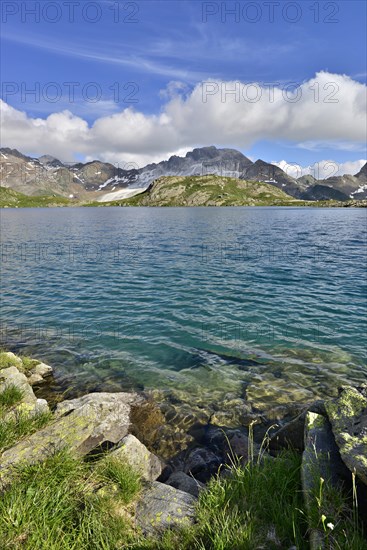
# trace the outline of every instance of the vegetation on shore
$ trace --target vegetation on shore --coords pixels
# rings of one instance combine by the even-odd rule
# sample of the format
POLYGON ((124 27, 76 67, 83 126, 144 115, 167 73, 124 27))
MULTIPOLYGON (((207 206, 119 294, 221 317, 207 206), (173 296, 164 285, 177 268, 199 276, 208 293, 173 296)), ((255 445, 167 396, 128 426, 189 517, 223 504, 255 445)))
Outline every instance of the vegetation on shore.
POLYGON ((44 207, 52 207, 69 206, 72 204, 70 200, 64 197, 58 196, 49 196, 45 195, 35 196, 29 196, 5 187, 0 187, 0 207, 3 208, 7 207, 12 208, 44 207))
MULTIPOLYGON (((329 487, 328 482, 321 479, 312 500, 311 523, 304 504, 301 480, 301 454, 291 451, 284 451, 274 458, 267 454, 264 447, 256 459, 251 429, 247 462, 232 456, 231 465, 216 475, 201 492, 196 508, 196 523, 180 530, 164 532, 162 536, 145 536, 134 522, 135 507, 144 483, 130 465, 101 451, 84 458, 73 455, 65 449, 55 449, 55 453, 40 463, 18 468, 13 483, 2 493, 0 501, 0 548, 18 550, 164 550, 241 550, 289 548, 293 546, 299 550, 309 549, 308 536, 310 527, 325 534, 329 549, 367 550, 367 544, 357 520, 356 503, 351 507, 348 499, 340 490, 329 487)), ((52 420, 52 413, 32 415, 21 413, 9 417, 9 412, 22 398, 22 390, 8 385, 0 394, 0 453, 52 420)), ((22 356, 24 373, 33 368, 36 360, 22 356)), ((12 360, 4 353, 0 353, 0 369, 8 368, 12 360)))
MULTIPOLYGON (((61 450, 41 464, 29 466, 18 472, 17 480, 2 496, 0 503, 0 548, 35 550, 115 550, 119 549, 150 550, 241 550, 289 548, 293 545, 299 550, 308 549, 307 524, 303 507, 300 478, 300 457, 290 451, 275 460, 265 459, 260 462, 250 462, 246 465, 234 464, 226 476, 214 477, 199 498, 196 511, 196 523, 191 527, 175 531, 166 531, 161 538, 144 536, 134 524, 134 503, 139 496, 141 482, 137 475, 123 463, 102 458, 96 462, 83 461, 61 450)), ((362 550, 367 548, 354 516, 348 510, 344 496, 338 493, 327 495, 325 490, 320 499, 315 497, 314 517, 315 527, 326 532, 330 548, 354 550, 362 550)))
POLYGON ((100 202, 96 200, 72 200, 59 196, 28 196, 4 187, 0 187, 0 208, 7 208, 83 206, 90 207, 126 206, 282 206, 305 207, 367 207, 367 200, 338 201, 334 200, 314 201, 307 201, 295 199, 273 185, 261 182, 239 180, 234 178, 215 176, 190 176, 184 177, 170 176, 160 178, 154 182, 150 188, 142 193, 126 199, 122 199, 106 202, 100 202))
POLYGON ((165 176, 158 179, 144 192, 129 198, 104 203, 92 202, 85 206, 298 206, 313 206, 323 207, 356 205, 362 206, 355 201, 306 201, 295 199, 275 186, 264 182, 240 180, 235 178, 210 175, 204 176, 165 176))

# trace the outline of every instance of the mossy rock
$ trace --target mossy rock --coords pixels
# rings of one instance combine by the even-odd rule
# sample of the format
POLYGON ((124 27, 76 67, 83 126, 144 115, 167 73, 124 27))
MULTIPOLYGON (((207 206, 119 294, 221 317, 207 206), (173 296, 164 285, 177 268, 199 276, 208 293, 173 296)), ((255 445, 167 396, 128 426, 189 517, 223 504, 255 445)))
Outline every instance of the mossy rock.
POLYGON ((367 383, 360 388, 346 387, 342 387, 339 391, 339 396, 335 399, 326 402, 325 406, 341 456, 344 462, 352 472, 355 471, 358 477, 367 485, 367 383))
POLYGON ((192 495, 159 482, 153 482, 145 485, 140 499, 137 505, 136 514, 136 523, 142 529, 145 534, 152 534, 161 533, 167 529, 187 527, 193 523, 194 519, 194 507, 196 500, 192 495))
POLYGON ((131 405, 141 400, 136 393, 120 393, 100 393, 90 394, 74 400, 65 401, 57 407, 54 421, 47 426, 21 441, 3 453, 0 458, 0 487, 6 487, 12 480, 16 469, 20 466, 42 462, 57 451, 67 448, 75 455, 82 456, 87 454, 104 443, 110 443, 115 444, 128 434, 131 424, 131 405))

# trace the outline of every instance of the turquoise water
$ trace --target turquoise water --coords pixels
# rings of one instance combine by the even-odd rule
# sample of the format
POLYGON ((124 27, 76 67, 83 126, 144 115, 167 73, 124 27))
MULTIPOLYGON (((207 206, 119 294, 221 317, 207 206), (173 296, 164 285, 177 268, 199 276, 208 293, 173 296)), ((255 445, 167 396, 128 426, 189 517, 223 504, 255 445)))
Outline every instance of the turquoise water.
POLYGON ((30 353, 52 363, 59 384, 108 389, 153 388, 172 392, 183 402, 204 404, 241 399, 251 402, 258 410, 295 399, 308 400, 316 396, 333 395, 341 382, 357 383, 366 379, 366 210, 346 208, 70 208, 66 209, 6 209, 1 212, 2 246, 2 343, 15 350, 30 353))

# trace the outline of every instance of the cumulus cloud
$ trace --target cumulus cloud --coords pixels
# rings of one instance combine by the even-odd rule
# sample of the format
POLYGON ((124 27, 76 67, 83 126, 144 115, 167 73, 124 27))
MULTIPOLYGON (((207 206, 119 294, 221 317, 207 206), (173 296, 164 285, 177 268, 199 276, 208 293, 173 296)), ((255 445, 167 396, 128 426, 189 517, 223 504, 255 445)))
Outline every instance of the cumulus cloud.
POLYGON ((140 165, 166 157, 170 154, 213 143, 247 149, 260 139, 285 141, 300 146, 305 143, 344 144, 353 146, 366 140, 366 86, 344 75, 321 72, 298 87, 237 82, 208 81, 197 84, 190 93, 180 93, 180 87, 176 84, 169 89, 166 102, 159 113, 148 115, 131 108, 106 116, 98 117, 91 126, 81 116, 76 116, 67 110, 52 114, 46 118, 34 118, 2 102, 2 145, 38 154, 48 153, 65 160, 73 160, 76 155, 107 160, 111 162, 134 161, 140 165))
POLYGON ((359 172, 367 161, 366 159, 362 159, 354 161, 348 161, 341 164, 329 159, 320 161, 308 166, 302 166, 296 163, 291 163, 284 160, 280 161, 272 161, 272 164, 278 166, 289 175, 295 178, 298 178, 304 175, 311 175, 317 179, 325 179, 334 176, 341 176, 345 174, 353 175, 359 172))

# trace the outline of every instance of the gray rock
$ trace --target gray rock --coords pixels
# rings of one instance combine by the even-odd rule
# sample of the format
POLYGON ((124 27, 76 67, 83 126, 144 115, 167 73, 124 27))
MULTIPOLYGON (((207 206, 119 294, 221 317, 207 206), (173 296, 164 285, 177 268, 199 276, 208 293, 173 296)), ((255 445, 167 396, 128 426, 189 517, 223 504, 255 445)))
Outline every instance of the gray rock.
POLYGON ((203 441, 207 446, 215 451, 218 460, 221 460, 222 463, 231 463, 235 460, 241 459, 242 463, 246 463, 247 461, 258 457, 260 452, 260 446, 254 441, 250 439, 243 429, 229 429, 225 430, 217 428, 211 428, 207 430, 207 435, 203 441))
POLYGON ((42 376, 38 374, 31 374, 27 379, 28 383, 32 386, 36 384, 38 384, 44 382, 44 380, 42 376))
POLYGON ((192 477, 180 471, 172 473, 166 482, 166 484, 182 491, 188 493, 197 498, 199 495, 200 490, 204 487, 204 484, 196 480, 192 477))
POLYGON ((220 458, 210 450, 205 448, 195 448, 190 452, 185 461, 184 470, 185 474, 190 474, 200 481, 205 482, 209 480, 211 476, 217 472, 221 462, 220 458))
POLYGON ((156 481, 147 484, 144 488, 136 509, 136 523, 142 529, 145 534, 151 534, 160 533, 167 529, 171 529, 183 527, 191 525, 194 520, 194 507, 196 500, 192 495, 156 481))
POLYGON ((269 446, 271 450, 279 450, 285 448, 289 448, 300 451, 304 451, 304 436, 305 422, 307 411, 314 412, 325 416, 326 414, 324 402, 321 399, 311 404, 307 409, 302 411, 296 418, 287 422, 280 428, 271 435, 269 446))
POLYGON ((99 420, 96 424, 96 437, 101 440, 94 446, 97 446, 105 441, 109 441, 113 443, 117 443, 128 433, 131 421, 130 414, 132 405, 137 405, 145 400, 135 393, 116 393, 98 392, 88 394, 81 397, 59 403, 56 408, 55 415, 57 417, 63 416, 79 409, 83 409, 87 405, 92 409, 99 420))
POLYGON ((306 412, 304 412, 289 422, 288 422, 273 434, 270 439, 269 446, 271 450, 279 450, 285 448, 289 448, 301 451, 304 451, 304 431, 306 412))
POLYGON ((42 377, 43 378, 51 374, 53 369, 52 368, 52 367, 42 362, 41 362, 36 365, 30 369, 31 376, 32 375, 38 375, 42 377))
POLYGON ((112 457, 128 464, 141 475, 144 480, 150 481, 154 481, 159 477, 162 472, 162 463, 159 458, 148 450, 146 446, 139 441, 135 436, 129 434, 123 438, 116 449, 112 450, 108 455, 112 457))
POLYGON ((33 415, 34 413, 36 415, 50 412, 49 406, 46 399, 37 398, 33 411, 33 415))
POLYGON ((227 456, 230 458, 241 458, 246 462, 254 455, 258 455, 258 446, 254 442, 250 443, 248 436, 240 432, 236 432, 228 437, 228 447, 227 456))
POLYGON ((326 412, 331 423, 336 442, 339 448, 342 459, 351 472, 355 471, 360 480, 367 485, 367 384, 366 384, 360 388, 346 387, 340 388, 338 397, 325 403, 326 412))
POLYGON ((3 453, 0 459, 0 487, 5 485, 11 481, 13 467, 23 464, 27 464, 41 462, 56 451, 65 448, 78 455, 85 455, 105 442, 117 443, 128 434, 131 422, 131 406, 141 401, 137 394, 129 393, 95 393, 59 404, 55 420, 47 426, 23 440, 3 453))
POLYGON ((0 392, 4 391, 7 387, 12 386, 16 387, 23 392, 22 402, 27 403, 32 403, 36 401, 36 397, 28 381, 26 376, 22 373, 14 366, 8 368, 0 370, 0 392))
POLYGON ((19 371, 17 367, 13 366, 0 370, 0 393, 10 386, 16 386, 23 394, 20 402, 11 407, 4 417, 5 420, 15 417, 20 414, 34 415, 50 411, 46 400, 42 399, 37 399, 30 384, 29 383, 26 376, 19 371))
POLYGON ((319 483, 320 477, 332 483, 337 483, 340 478, 341 474, 344 474, 344 468, 340 458, 339 452, 328 419, 321 415, 309 411, 306 416, 305 425, 305 449, 302 456, 302 477, 305 491, 310 493, 315 483, 319 483))

